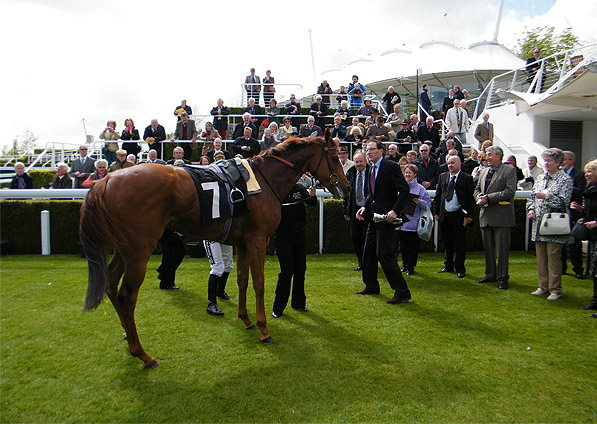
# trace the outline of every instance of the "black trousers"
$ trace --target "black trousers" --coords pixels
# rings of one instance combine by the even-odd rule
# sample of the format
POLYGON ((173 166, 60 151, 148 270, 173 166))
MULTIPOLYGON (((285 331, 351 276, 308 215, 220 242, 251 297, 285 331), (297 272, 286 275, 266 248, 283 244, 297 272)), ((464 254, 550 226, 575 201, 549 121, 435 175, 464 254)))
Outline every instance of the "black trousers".
POLYGON ((562 274, 566 273, 567 267, 567 258, 570 257, 570 261, 572 265, 573 271, 576 274, 582 274, 584 273, 582 253, 582 240, 574 238, 574 242, 571 244, 566 244, 562 250, 562 274))
POLYGON ((275 239, 276 252, 280 266, 276 290, 276 294, 273 306, 273 310, 277 315, 281 315, 286 307, 290 296, 291 283, 292 281, 292 293, 291 306, 294 308, 306 308, 306 297, 304 287, 306 267, 306 236, 304 232, 290 235, 286 234, 276 234, 275 239))
POLYGON ((363 250, 365 242, 365 236, 367 229, 367 221, 362 221, 355 219, 350 221, 350 234, 353 244, 358 262, 359 265, 362 265, 363 250))
POLYGON ((164 232, 160 241, 163 251, 161 264, 157 270, 161 290, 175 285, 175 274, 184 257, 186 252, 183 238, 170 229, 165 228, 164 232))
POLYGON ((466 254, 466 233, 464 225, 464 213, 460 210, 453 212, 445 212, 443 219, 439 226, 445 250, 445 260, 444 262, 445 268, 455 270, 459 273, 466 272, 465 264, 466 254))
POLYGON ((395 296, 401 298, 410 299, 411 295, 406 282, 397 264, 397 259, 393 247, 393 238, 395 229, 394 225, 384 221, 384 222, 375 223, 371 220, 368 225, 365 241, 363 256, 362 272, 363 280, 368 291, 375 293, 379 293, 381 288, 377 279, 378 265, 378 260, 381 265, 385 275, 391 287, 395 292, 395 296))
POLYGON ((403 267, 409 270, 414 271, 414 269, 417 264, 418 259, 419 239, 418 235, 416 231, 397 231, 400 235, 400 241, 403 267))

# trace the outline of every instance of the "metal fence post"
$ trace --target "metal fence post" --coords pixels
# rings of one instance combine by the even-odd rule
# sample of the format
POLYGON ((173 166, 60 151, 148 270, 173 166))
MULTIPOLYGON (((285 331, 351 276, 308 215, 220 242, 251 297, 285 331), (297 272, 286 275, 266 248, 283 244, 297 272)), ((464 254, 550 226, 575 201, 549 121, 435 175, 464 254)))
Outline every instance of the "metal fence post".
POLYGON ((43 210, 41 213, 41 245, 42 255, 51 255, 50 242, 50 212, 47 210, 43 210))

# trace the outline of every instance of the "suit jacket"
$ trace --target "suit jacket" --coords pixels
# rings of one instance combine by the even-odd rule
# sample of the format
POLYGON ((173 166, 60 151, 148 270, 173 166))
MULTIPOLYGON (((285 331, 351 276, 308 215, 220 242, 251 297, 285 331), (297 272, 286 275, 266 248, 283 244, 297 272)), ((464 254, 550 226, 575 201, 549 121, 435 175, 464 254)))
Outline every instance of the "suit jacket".
POLYGON ((427 141, 432 141, 432 151, 436 150, 440 144, 440 137, 438 129, 433 126, 430 131, 426 125, 421 125, 418 130, 417 135, 418 140, 422 142, 427 141))
POLYGON ((322 101, 321 105, 316 102, 311 105, 309 114, 315 117, 315 124, 321 127, 325 125, 325 121, 324 117, 329 114, 328 113, 328 106, 322 101), (322 114, 318 116, 317 114, 318 110, 322 112, 322 114))
MULTIPOLYGON (((583 199, 582 194, 585 190, 586 186, 586 179, 583 172, 575 167, 572 167, 569 173, 564 170, 571 177, 573 181, 573 188, 570 202, 575 201, 581 205, 582 205, 583 199)), ((571 209, 570 212, 572 218, 574 222, 575 221, 582 217, 582 213, 571 209)))
MULTIPOLYGON (((245 125, 243 121, 235 126, 232 139, 236 139, 244 136, 244 129, 245 125)), ((254 137, 258 134, 258 130, 256 126, 254 124, 249 122, 247 126, 251 128, 252 130, 252 137, 254 137)))
POLYGON ((220 116, 218 116, 218 106, 213 107, 210 113, 214 117, 213 124, 213 128, 217 130, 228 130, 228 118, 225 116, 230 114, 229 108, 223 105, 220 111, 220 116))
POLYGON ((438 181, 439 175, 439 164, 435 159, 430 156, 428 159, 427 167, 426 168, 422 158, 418 158, 412 163, 418 167, 417 180, 421 185, 424 181, 428 181, 432 185, 427 189, 435 189, 438 181))
MULTIPOLYGON (((254 92, 259 93, 261 90, 261 85, 245 85, 245 88, 247 92, 254 92)), ((253 76, 249 75, 245 78, 245 84, 253 84, 252 77, 253 76)), ((261 82, 260 77, 256 75, 255 76, 255 84, 260 84, 261 82)), ((259 99, 255 99, 256 101, 259 99)))
MULTIPOLYGON (((535 76, 537 72, 538 71, 533 71, 533 68, 541 68, 542 64, 540 61, 544 59, 542 57, 536 58, 533 56, 529 58, 528 58, 526 62, 526 70, 528 71, 528 75, 526 81, 527 83, 531 83, 535 76)), ((545 80, 545 74, 543 74, 542 80, 545 80)))
MULTIPOLYGON (((455 193, 465 217, 472 218, 475 203, 473 195, 475 185, 472 176, 463 172, 461 169, 455 184, 455 193)), ((445 208, 445 199, 447 195, 449 183, 451 176, 449 172, 445 172, 440 175, 433 204, 433 213, 440 216, 440 222, 442 222, 444 218, 445 208)))
POLYGON ((335 126, 332 129, 332 137, 334 138, 338 138, 343 141, 347 134, 347 128, 343 125, 341 123, 337 129, 335 126))
MULTIPOLYGON (((206 155, 209 159, 211 163, 212 162, 214 161, 215 150, 211 150, 206 153, 206 155)), ((231 159, 232 157, 232 156, 229 151, 225 150, 222 150, 225 156, 225 159, 231 159)))
POLYGON ((174 136, 175 139, 180 140, 185 140, 197 139, 198 135, 195 122, 194 120, 189 119, 187 122, 186 138, 183 139, 183 122, 179 121, 177 124, 174 136))
POLYGON ((91 173, 95 172, 94 160, 87 156, 85 164, 81 164, 81 158, 75 159, 72 163, 70 175, 74 178, 74 183, 73 188, 81 188, 82 183, 91 173), (80 172, 85 174, 84 176, 79 178, 75 177, 75 172, 80 172))
POLYGON ((449 96, 446 96, 443 101, 442 107, 442 111, 445 115, 449 109, 453 108, 454 104, 455 97, 454 96, 451 100, 449 96))
POLYGON ((474 136, 480 145, 483 141, 489 140, 493 142, 494 136, 494 125, 491 123, 489 123, 489 128, 488 130, 484 122, 477 124, 474 136))
POLYGON ((420 93, 420 98, 422 105, 422 106, 426 111, 430 111, 429 110, 432 105, 428 95, 428 90, 424 90, 423 88, 420 93))
MULTIPOLYGON (((349 217, 351 222, 356 221, 356 212, 360 207, 356 205, 356 195, 357 175, 357 171, 355 166, 353 166, 346 171, 346 176, 351 188, 351 190, 348 195, 343 198, 343 214, 349 217)), ((364 172, 364 182, 363 180, 364 188, 364 197, 367 193, 367 188, 369 185, 369 179, 371 168, 368 163, 364 172)))
POLYGON ((400 166, 395 162, 383 159, 378 162, 379 168, 375 182, 375 191, 371 193, 370 183, 366 185, 367 189, 367 194, 364 205, 365 209, 370 212, 384 214, 392 210, 400 216, 407 201, 410 189, 402 173, 400 166))
POLYGON ((475 201, 478 201, 479 197, 486 194, 488 195, 488 204, 480 207, 480 226, 485 227, 489 226, 496 227, 515 227, 514 195, 515 196, 517 181, 516 170, 514 167, 500 163, 488 186, 485 190, 485 183, 488 172, 492 168, 487 168, 481 171, 479 177, 474 193, 475 201))
MULTIPOLYGON (((143 138, 143 140, 147 140, 147 138, 153 137, 155 138, 155 142, 154 144, 165 140, 166 138, 165 128, 161 125, 159 123, 155 133, 155 135, 152 129, 151 125, 145 128, 143 138)), ((153 145, 150 145, 150 148, 153 148, 153 145)))
POLYGON ((389 128, 384 125, 381 126, 381 128, 376 125, 370 125, 366 135, 366 138, 373 138, 377 136, 381 136, 381 141, 388 141, 389 139, 389 128))
POLYGON ((239 154, 246 159, 256 155, 260 153, 261 149, 259 141, 252 137, 247 140, 243 137, 238 137, 234 142, 232 146, 232 150, 235 155, 239 154), (250 147, 250 151, 241 150, 242 146, 246 146, 250 147))
POLYGON ((321 128, 319 126, 315 125, 314 125, 312 130, 310 130, 307 124, 305 124, 300 127, 299 133, 299 137, 303 138, 310 137, 312 133, 312 132, 316 132, 318 137, 319 136, 323 136, 323 132, 321 128))

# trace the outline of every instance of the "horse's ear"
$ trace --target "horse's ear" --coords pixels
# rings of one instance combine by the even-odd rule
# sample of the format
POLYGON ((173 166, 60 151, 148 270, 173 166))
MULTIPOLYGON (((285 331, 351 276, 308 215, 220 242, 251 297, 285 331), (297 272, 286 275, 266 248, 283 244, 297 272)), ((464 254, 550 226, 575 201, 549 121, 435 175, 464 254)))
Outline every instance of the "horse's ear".
POLYGON ((328 143, 331 141, 332 137, 331 130, 330 128, 326 128, 325 130, 324 137, 325 140, 327 144, 328 143))

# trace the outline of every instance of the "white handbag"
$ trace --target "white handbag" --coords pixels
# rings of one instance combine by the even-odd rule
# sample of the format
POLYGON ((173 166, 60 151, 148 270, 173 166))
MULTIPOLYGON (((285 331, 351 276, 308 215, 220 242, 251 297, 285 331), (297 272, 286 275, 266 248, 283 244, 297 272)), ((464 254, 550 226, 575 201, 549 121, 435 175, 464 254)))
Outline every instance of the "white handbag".
POLYGON ((426 241, 430 241, 434 223, 434 218, 430 208, 429 208, 422 211, 417 227, 417 233, 420 239, 426 241))
POLYGON ((547 236, 553 236, 566 235, 570 234, 570 219, 568 214, 563 212, 551 212, 544 215, 541 221, 539 232, 540 235, 547 236))

